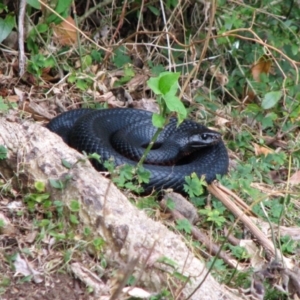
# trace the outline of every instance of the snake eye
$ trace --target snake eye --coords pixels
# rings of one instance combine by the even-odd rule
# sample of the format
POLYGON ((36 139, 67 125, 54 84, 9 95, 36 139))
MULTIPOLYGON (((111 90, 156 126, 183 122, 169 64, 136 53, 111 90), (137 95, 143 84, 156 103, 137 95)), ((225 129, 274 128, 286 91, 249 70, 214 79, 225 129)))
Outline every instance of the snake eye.
POLYGON ((208 134, 205 133, 201 135, 201 137, 203 140, 207 140, 208 138, 208 134))

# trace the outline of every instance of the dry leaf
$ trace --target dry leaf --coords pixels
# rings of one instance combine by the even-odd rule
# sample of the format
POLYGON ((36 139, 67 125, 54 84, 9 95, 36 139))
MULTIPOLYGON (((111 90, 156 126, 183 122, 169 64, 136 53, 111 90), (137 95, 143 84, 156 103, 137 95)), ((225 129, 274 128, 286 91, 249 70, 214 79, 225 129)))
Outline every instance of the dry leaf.
POLYGON ((274 150, 261 146, 255 143, 252 143, 254 147, 254 151, 256 156, 263 155, 267 156, 269 154, 274 153, 274 150))
POLYGON ((14 266, 16 271, 14 276, 16 276, 19 274, 26 276, 32 275, 32 277, 35 283, 41 283, 43 280, 41 276, 41 273, 33 269, 27 261, 21 258, 19 254, 17 254, 14 262, 14 266))
POLYGON ((255 269, 257 269, 263 266, 264 262, 264 260, 262 256, 260 254, 260 250, 257 246, 253 240, 241 240, 240 242, 240 246, 245 248, 250 257, 251 266, 255 269))
POLYGON ((133 297, 139 298, 142 299, 150 299, 148 298, 152 295, 150 293, 140 288, 134 287, 124 287, 122 291, 127 294, 133 297))
POLYGON ((131 91, 135 91, 140 88, 141 88, 146 85, 146 82, 149 78, 149 76, 142 74, 137 74, 128 82, 127 82, 126 86, 128 87, 128 91, 131 92, 131 91))
POLYGON ((76 30, 74 27, 76 26, 74 21, 71 16, 69 16, 63 21, 59 24, 54 26, 53 28, 55 40, 57 43, 63 46, 66 45, 72 46, 73 45, 77 46, 77 35, 76 30))
POLYGON ((218 82, 220 86, 224 86, 228 83, 229 79, 228 81, 228 76, 227 76, 219 71, 216 67, 215 65, 212 65, 209 70, 211 75, 215 77, 216 81, 218 82))
POLYGON ((12 236, 17 232, 15 227, 11 224, 10 220, 2 213, 0 211, 0 219, 2 223, 0 227, 0 234, 3 235, 5 234, 6 235, 12 236))
POLYGON ((263 55, 263 56, 259 58, 259 59, 251 68, 251 73, 253 78, 256 82, 260 82, 260 75, 263 74, 269 74, 271 69, 272 61, 267 55, 263 55))
MULTIPOLYGON (((272 63, 272 61, 270 57, 266 55, 261 56, 259 59, 251 68, 251 73, 254 80, 254 81, 259 82, 262 80, 260 78, 261 74, 269 74, 271 69, 272 63)), ((248 86, 246 86, 245 99, 247 99, 246 103, 247 102, 252 102, 254 99, 256 95, 254 91, 248 86)))
POLYGON ((223 127, 225 124, 229 122, 229 120, 225 118, 217 116, 216 115, 215 122, 216 126, 219 127, 223 127))
POLYGON ((290 178, 290 184, 292 185, 296 185, 300 183, 300 171, 298 171, 294 173, 290 178))
POLYGON ((269 175, 271 179, 274 183, 281 183, 286 182, 288 175, 288 169, 286 168, 282 168, 278 170, 273 170, 269 172, 269 175))

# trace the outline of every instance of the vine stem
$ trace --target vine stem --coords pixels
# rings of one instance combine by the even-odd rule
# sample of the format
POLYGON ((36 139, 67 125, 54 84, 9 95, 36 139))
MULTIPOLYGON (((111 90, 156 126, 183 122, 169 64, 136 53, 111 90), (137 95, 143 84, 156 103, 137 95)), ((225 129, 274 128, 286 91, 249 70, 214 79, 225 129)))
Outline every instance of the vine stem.
MULTIPOLYGON (((170 116, 167 116, 165 120, 164 124, 161 128, 157 128, 157 129, 150 142, 144 152, 140 160, 137 165, 137 169, 141 167, 143 164, 149 152, 153 146, 157 139, 159 135, 165 127, 169 122, 170 116)), ((166 108, 163 106, 162 108, 161 106, 162 115, 165 116, 166 112, 166 108)))
POLYGON ((140 160, 137 165, 137 168, 140 168, 143 164, 149 152, 157 139, 159 135, 162 131, 165 125, 161 128, 158 128, 152 138, 146 149, 143 154, 140 160))

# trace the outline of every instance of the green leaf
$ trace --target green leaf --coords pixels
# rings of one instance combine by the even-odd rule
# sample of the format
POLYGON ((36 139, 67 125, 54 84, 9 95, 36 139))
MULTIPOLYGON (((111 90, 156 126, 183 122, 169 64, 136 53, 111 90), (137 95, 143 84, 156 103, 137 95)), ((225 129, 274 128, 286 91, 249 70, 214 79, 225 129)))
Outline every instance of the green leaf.
POLYGON ((48 31, 47 30, 49 29, 49 26, 46 24, 44 23, 42 24, 38 24, 36 27, 36 28, 39 33, 43 33, 48 31))
POLYGON ((183 119, 185 119, 187 115, 187 112, 185 107, 181 101, 177 96, 167 94, 164 98, 167 106, 170 111, 175 112, 179 115, 178 116, 179 123, 183 121, 183 119))
POLYGON ((64 159, 61 160, 63 166, 68 169, 71 169, 72 168, 72 164, 66 160, 64 159))
POLYGON ((175 222, 177 223, 176 227, 178 230, 182 230, 189 234, 191 233, 192 226, 190 222, 186 219, 180 219, 175 222))
POLYGON ((177 263, 169 258, 164 256, 165 257, 162 257, 158 258, 157 262, 163 263, 172 267, 175 268, 177 267, 177 263))
POLYGON ((152 174, 147 170, 145 169, 141 166, 140 166, 137 171, 138 179, 139 183, 149 183, 150 178, 150 174, 152 174))
POLYGON ((0 96, 0 112, 6 112, 8 111, 10 107, 5 101, 5 99, 2 99, 4 98, 0 96))
POLYGON ((202 195, 204 191, 203 186, 207 185, 206 184, 204 180, 201 178, 200 180, 198 177, 195 173, 192 173, 191 176, 186 176, 185 179, 187 183, 188 184, 184 184, 184 191, 186 191, 189 195, 189 197, 193 197, 202 195))
POLYGON ((0 219, 0 228, 4 228, 6 225, 5 221, 2 219, 0 219))
POLYGON ((38 224, 39 224, 39 227, 45 227, 49 225, 50 224, 50 220, 46 219, 41 219, 43 220, 40 220, 38 224))
POLYGON ((163 128, 163 127, 165 123, 165 118, 162 116, 158 114, 154 113, 152 116, 152 122, 155 127, 159 128, 163 128))
POLYGON ((49 199, 50 195, 46 193, 42 194, 33 193, 31 194, 26 195, 25 200, 28 201, 33 201, 37 203, 41 203, 48 199, 49 199))
POLYGON ((203 209, 199 210, 199 213, 207 216, 207 221, 215 223, 218 227, 221 227, 226 221, 226 220, 221 214, 220 216, 220 211, 217 210, 217 209, 205 208, 207 209, 203 209))
POLYGON ((92 232, 91 228, 88 227, 84 227, 83 232, 84 235, 87 236, 88 236, 92 234, 92 232))
POLYGON ((62 18, 59 17, 55 14, 51 14, 47 17, 46 22, 48 24, 53 23, 58 24, 62 22, 66 17, 70 15, 70 8, 73 0, 58 0, 58 2, 55 8, 55 10, 62 18))
POLYGON ((275 106, 280 99, 282 95, 282 92, 280 91, 273 91, 266 94, 265 95, 263 99, 261 104, 262 108, 267 109, 269 109, 275 106))
POLYGON ((168 209, 173 210, 176 208, 175 202, 171 199, 169 197, 167 200, 166 207, 167 205, 168 209))
POLYGON ((70 204, 70 210, 74 212, 78 212, 80 209, 80 203, 78 201, 74 200, 72 200, 70 204))
POLYGON ((105 244, 104 240, 101 238, 96 238, 93 240, 93 244, 96 249, 97 250, 101 250, 102 248, 105 244))
POLYGON ((150 60, 148 63, 151 68, 152 66, 151 71, 151 73, 155 76, 159 76, 159 74, 165 71, 165 70, 164 66, 160 64, 158 65, 153 66, 152 62, 150 60))
POLYGON ((131 62, 130 57, 126 54, 124 53, 126 52, 124 48, 125 47, 120 47, 116 49, 114 58, 113 59, 114 64, 119 68, 123 67, 126 64, 131 62))
POLYGON ((179 272, 176 272, 176 271, 172 273, 173 276, 186 284, 190 279, 190 278, 186 276, 179 272))
POLYGON ((85 69, 89 67, 90 65, 91 67, 92 61, 92 57, 89 55, 87 55, 83 57, 82 60, 82 68, 85 69))
POLYGON ((71 223, 76 225, 80 223, 79 222, 76 216, 71 214, 70 217, 70 221, 71 223))
POLYGON ((57 7, 56 5, 55 11, 60 14, 68 13, 66 14, 69 15, 69 10, 71 6, 73 0, 58 0, 57 7))
POLYGON ((101 63, 102 57, 101 52, 94 49, 91 51, 91 56, 93 60, 94 61, 99 63, 100 61, 101 63))
POLYGON ((162 93, 159 88, 159 78, 157 77, 151 77, 147 82, 147 84, 152 91, 157 95, 161 95, 162 93))
POLYGON ((34 8, 38 10, 40 10, 41 6, 38 0, 28 0, 26 1, 27 3, 28 4, 34 8))
POLYGON ((158 85, 159 89, 163 95, 165 95, 171 92, 175 93, 174 92, 174 90, 175 88, 177 92, 178 86, 178 80, 180 76, 180 73, 178 73, 164 72, 160 74, 159 79, 159 83, 158 85))
POLYGON ((7 150, 5 146, 4 145, 0 145, 0 161, 2 159, 6 159, 7 157, 7 150))
POLYGON ((10 33, 11 33, 13 28, 15 24, 15 20, 13 16, 9 15, 7 15, 5 19, 0 18, 0 42, 1 44, 3 40, 7 38, 10 33))
POLYGON ((296 56, 299 52, 299 45, 297 44, 293 44, 292 42, 291 46, 291 50, 294 56, 295 55, 296 56))
POLYGON ((160 10, 155 7, 151 5, 148 6, 148 7, 153 14, 157 16, 161 15, 160 14, 160 10))
POLYGON ((49 179, 50 185, 54 188, 62 190, 64 187, 64 185, 62 181, 53 179, 49 179))
POLYGON ((45 191, 45 184, 44 182, 36 181, 34 185, 36 190, 41 193, 45 191))
POLYGON ((86 80, 82 79, 78 79, 76 83, 76 87, 81 90, 84 91, 86 91, 88 89, 89 85, 86 80))

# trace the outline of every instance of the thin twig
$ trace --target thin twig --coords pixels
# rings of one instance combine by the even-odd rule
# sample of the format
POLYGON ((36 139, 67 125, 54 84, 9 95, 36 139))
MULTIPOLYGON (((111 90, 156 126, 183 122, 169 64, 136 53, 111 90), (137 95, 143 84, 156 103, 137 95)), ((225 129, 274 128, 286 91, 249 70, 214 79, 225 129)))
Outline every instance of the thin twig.
POLYGON ((163 18, 163 21, 165 25, 164 31, 166 32, 166 37, 168 49, 168 57, 169 69, 171 65, 171 54, 170 39, 169 35, 168 22, 167 23, 164 7, 164 2, 161 0, 160 0, 160 4, 163 18))
POLYGON ((26 4, 26 0, 21 0, 20 2, 20 6, 18 18, 18 34, 19 54, 19 76, 21 77, 24 75, 25 71, 26 59, 24 47, 24 26, 25 14, 26 4))
MULTIPOLYGON (((218 255, 218 257, 224 260, 230 267, 235 268, 236 268, 237 262, 234 258, 227 254, 225 251, 221 250, 221 247, 213 242, 207 235, 202 232, 201 231, 201 230, 194 226, 191 227, 191 232, 194 238, 202 244, 208 251, 211 255, 218 255)), ((182 220, 186 218, 181 214, 181 213, 176 210, 170 210, 167 205, 165 200, 161 200, 159 204, 162 209, 169 212, 175 220, 182 220)))

